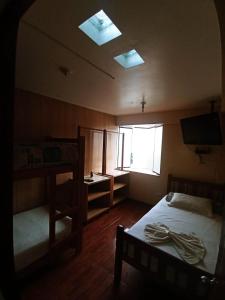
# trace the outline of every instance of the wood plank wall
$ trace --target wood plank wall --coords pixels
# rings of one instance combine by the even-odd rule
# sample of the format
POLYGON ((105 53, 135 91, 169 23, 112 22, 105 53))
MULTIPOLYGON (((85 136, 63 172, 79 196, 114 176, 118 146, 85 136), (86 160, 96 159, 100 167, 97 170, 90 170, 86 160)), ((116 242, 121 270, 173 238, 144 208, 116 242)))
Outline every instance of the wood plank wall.
POLYGON ((117 130, 116 119, 114 116, 89 109, 40 95, 17 89, 15 97, 15 140, 18 141, 36 139, 34 140, 42 139, 48 136, 71 138, 76 137, 78 125, 83 126, 111 130, 117 130))
MULTIPOLYGON (((110 130, 117 130, 116 119, 114 116, 78 106, 37 94, 22 90, 16 89, 15 96, 15 118, 14 122, 15 132, 14 138, 15 142, 32 141, 42 140, 48 136, 55 137, 73 138, 77 136, 77 125, 94 128, 110 130)), ((44 184, 39 178, 32 180, 20 181, 14 183, 14 213, 25 210, 39 205, 43 203, 44 195, 44 184)), ((87 174, 92 170, 97 171, 101 169, 101 164, 102 152, 101 145, 102 143, 100 134, 95 134, 94 139, 92 134, 86 133, 86 153, 85 174, 87 174), (93 145, 100 147, 93 151, 93 145)), ((109 154, 109 160, 116 155, 109 154)), ((110 163, 110 165, 115 163, 110 163)))

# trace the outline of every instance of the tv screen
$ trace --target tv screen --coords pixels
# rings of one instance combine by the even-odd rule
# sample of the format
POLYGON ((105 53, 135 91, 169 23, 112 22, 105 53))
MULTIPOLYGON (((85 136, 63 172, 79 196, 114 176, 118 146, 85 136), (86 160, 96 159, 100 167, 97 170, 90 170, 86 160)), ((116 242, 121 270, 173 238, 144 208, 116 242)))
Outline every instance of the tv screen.
POLYGON ((220 124, 219 114, 215 112, 213 113, 212 113, 186 118, 180 120, 183 138, 184 144, 203 145, 221 145, 222 143, 222 136, 220 124))

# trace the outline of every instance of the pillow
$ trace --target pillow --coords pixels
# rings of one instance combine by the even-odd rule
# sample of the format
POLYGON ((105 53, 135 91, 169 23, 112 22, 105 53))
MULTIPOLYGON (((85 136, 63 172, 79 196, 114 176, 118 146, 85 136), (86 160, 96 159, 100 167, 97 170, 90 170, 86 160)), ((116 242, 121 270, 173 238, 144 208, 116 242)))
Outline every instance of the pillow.
POLYGON ((204 215, 208 217, 213 217, 211 200, 207 198, 199 197, 181 193, 173 193, 172 199, 168 202, 168 206, 179 208, 197 213, 204 215))
POLYGON ((166 201, 169 202, 170 202, 172 198, 174 193, 173 192, 169 192, 166 197, 166 201))

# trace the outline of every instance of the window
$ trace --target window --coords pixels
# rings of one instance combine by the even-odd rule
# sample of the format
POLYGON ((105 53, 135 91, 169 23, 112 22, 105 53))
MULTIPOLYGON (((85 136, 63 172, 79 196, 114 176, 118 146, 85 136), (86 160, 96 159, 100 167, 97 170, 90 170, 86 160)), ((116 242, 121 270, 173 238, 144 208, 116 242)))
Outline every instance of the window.
POLYGON ((151 173, 160 174, 161 156, 163 125, 161 124, 149 124, 147 125, 129 125, 120 127, 120 135, 118 157, 118 167, 121 167, 123 156, 123 167, 134 171, 138 171, 144 173, 151 173), (124 148, 122 146, 123 135, 124 133, 124 148), (122 147, 124 150, 122 154, 122 147))
POLYGON ((114 58, 117 62, 125 68, 130 68, 144 63, 144 60, 142 58, 135 49, 133 49, 127 52, 122 54, 115 57, 114 58))
POLYGON ((101 10, 81 24, 79 27, 80 31, 81 30, 98 45, 100 46, 116 38, 122 34, 119 30, 111 20, 105 13, 103 10, 101 10))

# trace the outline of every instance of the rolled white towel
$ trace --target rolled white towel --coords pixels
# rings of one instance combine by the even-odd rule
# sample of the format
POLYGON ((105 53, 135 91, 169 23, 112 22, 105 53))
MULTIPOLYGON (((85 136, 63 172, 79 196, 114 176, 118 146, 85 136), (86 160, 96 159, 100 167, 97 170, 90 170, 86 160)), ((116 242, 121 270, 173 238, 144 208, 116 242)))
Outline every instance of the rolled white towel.
POLYGON ((166 225, 159 223, 155 223, 151 224, 147 224, 144 229, 145 233, 146 240, 151 244, 156 244, 168 242, 173 241, 176 250, 183 260, 190 264, 196 264, 200 262, 204 257, 206 253, 206 250, 202 241, 198 237, 193 234, 178 233, 170 230, 166 225))

